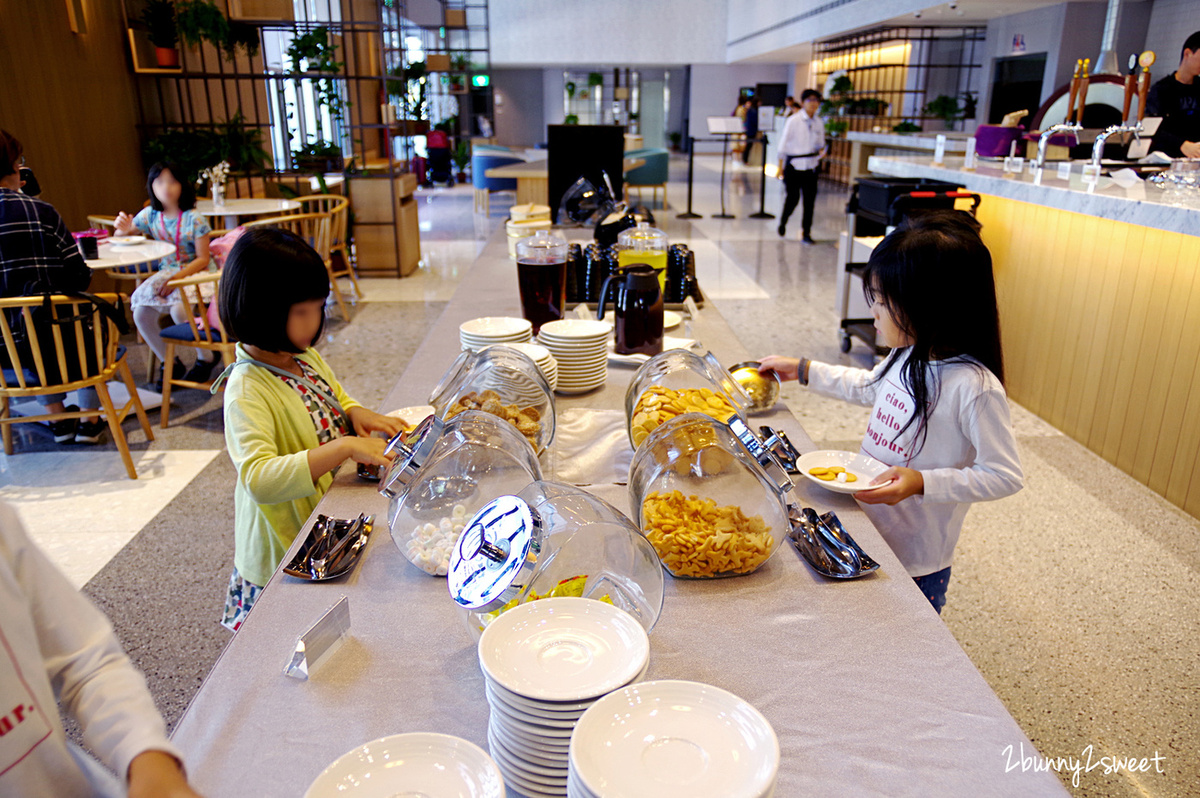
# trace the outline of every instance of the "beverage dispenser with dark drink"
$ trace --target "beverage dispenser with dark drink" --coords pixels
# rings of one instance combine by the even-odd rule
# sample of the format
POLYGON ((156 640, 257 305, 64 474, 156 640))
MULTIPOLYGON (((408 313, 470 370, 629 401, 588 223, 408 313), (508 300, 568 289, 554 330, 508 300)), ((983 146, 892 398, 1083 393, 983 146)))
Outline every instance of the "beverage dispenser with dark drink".
POLYGON ((516 242, 518 280, 523 317, 531 322, 535 336, 544 323, 564 318, 566 301, 567 255, 568 246, 565 239, 544 230, 516 242))

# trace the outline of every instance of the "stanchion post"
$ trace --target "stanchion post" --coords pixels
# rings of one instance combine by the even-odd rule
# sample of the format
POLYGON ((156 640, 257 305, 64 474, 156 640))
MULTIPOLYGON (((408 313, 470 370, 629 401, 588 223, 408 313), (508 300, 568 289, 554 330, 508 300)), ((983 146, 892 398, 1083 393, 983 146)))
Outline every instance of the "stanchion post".
POLYGON ((712 218, 727 219, 737 218, 733 215, 728 213, 725 208, 725 187, 726 165, 728 158, 728 147, 730 134, 723 134, 723 145, 720 188, 721 210, 720 214, 711 214, 712 218))
POLYGON ((687 201, 687 211, 676 215, 678 219, 693 219, 702 218, 701 214, 696 214, 692 210, 694 163, 695 137, 689 137, 688 142, 689 147, 688 170, 687 201))
POLYGON ((758 212, 750 214, 748 218, 759 219, 772 219, 776 216, 765 211, 765 193, 766 175, 765 171, 767 146, 768 140, 766 133, 761 133, 761 142, 763 157, 763 165, 760 171, 760 207, 758 212))

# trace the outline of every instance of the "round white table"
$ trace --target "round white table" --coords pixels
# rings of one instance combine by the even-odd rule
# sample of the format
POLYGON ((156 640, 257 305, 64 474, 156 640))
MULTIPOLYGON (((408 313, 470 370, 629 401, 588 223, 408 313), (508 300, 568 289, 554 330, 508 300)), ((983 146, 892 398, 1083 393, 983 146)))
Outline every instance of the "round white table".
POLYGON ((140 269, 127 271, 123 268, 159 260, 173 253, 176 247, 170 243, 149 239, 141 244, 118 246, 106 241, 99 245, 99 259, 84 260, 92 270, 122 269, 122 273, 141 273, 148 275, 149 271, 140 269))
POLYGON ((294 200, 263 198, 228 198, 219 206, 214 205, 211 199, 201 199, 197 201, 195 209, 199 214, 210 217, 218 217, 222 218, 221 229, 231 230, 238 226, 240 219, 247 217, 270 217, 299 209, 302 204, 294 200))

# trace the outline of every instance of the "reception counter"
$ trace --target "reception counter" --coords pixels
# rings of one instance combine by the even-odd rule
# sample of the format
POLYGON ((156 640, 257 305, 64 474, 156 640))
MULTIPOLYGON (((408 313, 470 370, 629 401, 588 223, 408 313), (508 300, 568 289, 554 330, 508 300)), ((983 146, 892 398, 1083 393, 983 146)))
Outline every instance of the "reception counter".
POLYGON ((973 172, 961 171, 962 159, 947 158, 944 167, 933 167, 928 157, 875 157, 868 162, 872 173, 956 181, 966 189, 984 196, 977 214, 994 261, 1009 393, 1010 397, 1196 517, 1200 517, 1200 367, 1200 193, 1186 205, 1165 203, 1161 191, 1145 183, 1122 189, 1106 177, 1091 187, 1083 182, 1077 165, 1069 181, 1059 181, 1047 169, 1039 185, 1033 176, 1005 177, 998 165, 982 164, 973 172))

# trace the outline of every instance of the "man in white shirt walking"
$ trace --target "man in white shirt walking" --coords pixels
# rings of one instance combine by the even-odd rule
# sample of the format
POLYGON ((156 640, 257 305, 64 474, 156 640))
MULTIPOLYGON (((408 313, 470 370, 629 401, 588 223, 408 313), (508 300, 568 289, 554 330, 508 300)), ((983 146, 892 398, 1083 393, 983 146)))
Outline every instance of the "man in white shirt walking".
POLYGON ((779 170, 785 185, 786 197, 777 232, 781 237, 785 235, 787 221, 803 195, 802 240, 807 244, 815 243, 810 236, 818 182, 818 172, 820 161, 827 152, 824 120, 816 114, 822 99, 819 92, 809 89, 802 92, 800 104, 801 111, 787 118, 779 146, 779 170))

